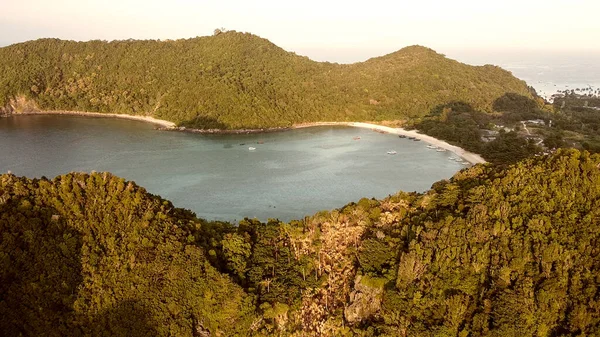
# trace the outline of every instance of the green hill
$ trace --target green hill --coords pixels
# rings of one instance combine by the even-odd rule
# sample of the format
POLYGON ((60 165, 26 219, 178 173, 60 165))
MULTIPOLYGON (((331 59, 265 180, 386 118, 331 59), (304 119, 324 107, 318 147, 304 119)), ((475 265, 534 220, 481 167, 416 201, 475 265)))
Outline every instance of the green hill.
POLYGON ((172 41, 101 41, 79 42, 45 39, 12 45, 0 49, 0 105, 6 112, 30 109, 123 113, 150 116, 175 122, 180 125, 201 128, 252 128, 288 126, 294 123, 321 121, 368 121, 399 120, 426 115, 438 106, 458 101, 471 105, 478 110, 492 112, 495 100, 510 92, 531 97, 526 84, 500 68, 493 66, 473 67, 451 60, 427 48, 416 46, 408 47, 388 55, 349 65, 316 62, 283 50, 266 40, 247 33, 225 32, 214 36, 172 41))
POLYGON ((480 165, 458 172, 451 180, 438 182, 426 194, 400 193, 382 200, 367 199, 291 223, 244 220, 237 225, 201 220, 132 184, 109 174, 70 174, 50 180, 33 180, 7 175, 0 175, 0 330, 5 335, 208 336, 595 336, 600 330, 600 173, 600 155, 563 149, 552 156, 531 158, 508 167, 480 165))
POLYGON ((209 264, 203 250, 189 243, 199 223, 189 212, 176 209, 168 202, 153 196, 134 184, 106 173, 102 174, 71 174, 58 177, 51 181, 20 178, 10 175, 0 175, 0 328, 2 336, 118 336, 191 335, 191 331, 217 331, 225 336, 245 336, 253 317, 252 298, 226 276, 219 273, 209 264))

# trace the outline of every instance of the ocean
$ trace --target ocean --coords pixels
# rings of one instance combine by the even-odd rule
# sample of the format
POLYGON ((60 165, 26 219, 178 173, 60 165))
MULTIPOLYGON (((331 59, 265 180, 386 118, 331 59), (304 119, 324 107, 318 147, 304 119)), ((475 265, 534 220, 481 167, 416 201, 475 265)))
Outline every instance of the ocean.
POLYGON ((559 91, 581 89, 587 89, 583 91, 576 91, 576 93, 593 93, 600 96, 600 52, 555 52, 550 51, 544 52, 538 51, 518 52, 489 52, 455 51, 445 56, 472 65, 479 65, 490 64, 497 65, 511 72, 517 77, 525 81, 536 90, 539 95, 551 102, 551 96, 559 91))

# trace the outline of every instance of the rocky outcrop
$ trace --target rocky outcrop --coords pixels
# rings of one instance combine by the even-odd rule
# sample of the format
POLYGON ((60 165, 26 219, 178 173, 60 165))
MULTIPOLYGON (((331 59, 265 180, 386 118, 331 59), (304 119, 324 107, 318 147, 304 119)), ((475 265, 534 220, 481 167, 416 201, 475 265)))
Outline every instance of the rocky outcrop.
POLYGON ((366 276, 358 275, 355 280, 354 290, 350 295, 350 305, 343 311, 347 322, 351 324, 358 323, 374 316, 381 308, 382 297, 385 280, 366 276))
POLYGON ((36 112, 40 110, 37 104, 34 100, 27 97, 23 95, 19 95, 10 99, 4 107, 0 107, 0 115, 5 117, 14 114, 32 112, 36 112))
POLYGON ((9 116, 12 112, 12 107, 8 104, 5 106, 0 106, 0 117, 5 117, 9 116))

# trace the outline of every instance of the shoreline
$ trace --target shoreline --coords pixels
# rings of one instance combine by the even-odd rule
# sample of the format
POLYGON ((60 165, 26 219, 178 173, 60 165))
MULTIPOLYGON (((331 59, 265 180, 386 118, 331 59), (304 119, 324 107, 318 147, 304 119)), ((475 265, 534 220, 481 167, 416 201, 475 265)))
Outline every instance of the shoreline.
POLYGON ((401 128, 395 128, 374 124, 359 122, 318 122, 314 123, 304 123, 293 126, 293 129, 320 126, 346 126, 370 129, 374 131, 406 136, 415 138, 427 143, 449 151, 473 164, 481 164, 488 162, 478 154, 470 152, 460 147, 450 144, 445 141, 441 140, 425 134, 420 133, 416 130, 408 130, 401 128))
POLYGON ((316 122, 295 124, 290 127, 284 127, 253 129, 237 129, 233 130, 213 129, 198 129, 182 127, 178 127, 174 122, 158 119, 148 116, 141 116, 124 114, 72 111, 31 111, 29 112, 11 113, 7 116, 16 115, 64 115, 88 117, 109 118, 117 118, 140 121, 158 125, 157 130, 166 131, 173 131, 206 134, 247 134, 258 133, 279 132, 310 127, 327 126, 346 126, 370 129, 374 131, 412 137, 446 150, 451 152, 472 164, 487 163, 481 156, 433 137, 420 133, 415 130, 408 130, 401 128, 394 128, 375 124, 360 122, 316 122))
POLYGON ((171 131, 191 133, 200 134, 253 134, 266 133, 288 131, 294 129, 294 127, 276 127, 270 128, 248 129, 201 129, 182 127, 175 126, 171 127, 160 127, 156 129, 162 131, 171 131))
POLYGON ((80 116, 84 117, 105 118, 116 118, 140 121, 158 125, 162 128, 174 129, 177 127, 175 123, 169 121, 158 119, 148 116, 142 116, 125 114, 107 113, 92 112, 72 111, 30 111, 26 112, 13 112, 6 115, 8 116, 31 115, 57 115, 80 116))
POLYGON ((468 151, 460 147, 448 143, 442 140, 420 133, 415 130, 408 130, 401 128, 394 128, 375 124, 359 122, 312 122, 308 123, 295 124, 290 127, 262 128, 263 129, 236 129, 232 130, 212 129, 199 129, 180 127, 159 128, 159 130, 168 131, 177 131, 193 133, 208 134, 246 134, 259 133, 278 132, 304 128, 324 126, 346 126, 370 129, 374 131, 399 135, 403 135, 409 137, 413 137, 420 140, 451 152, 472 164, 488 163, 480 155, 468 151))

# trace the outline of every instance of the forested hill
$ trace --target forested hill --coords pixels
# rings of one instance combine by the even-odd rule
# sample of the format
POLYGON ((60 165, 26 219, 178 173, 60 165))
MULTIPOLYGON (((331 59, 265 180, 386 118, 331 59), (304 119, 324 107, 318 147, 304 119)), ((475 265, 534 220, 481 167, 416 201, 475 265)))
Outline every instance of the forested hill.
POLYGON ((500 68, 493 66, 474 67, 459 63, 424 47, 412 46, 388 55, 349 65, 316 62, 277 47, 269 41, 248 33, 224 32, 214 36, 172 41, 101 41, 79 42, 45 39, 12 45, 0 49, 0 105, 5 111, 33 109, 122 113, 151 116, 198 128, 251 128, 285 126, 300 122, 325 121, 368 121, 396 120, 425 115, 437 106, 456 101, 464 102, 481 111, 493 111, 493 101, 509 92, 531 97, 526 84, 500 68))
POLYGON ((106 173, 73 173, 50 180, 33 180, 7 175, 0 176, 0 329, 4 336, 298 336, 596 336, 600 330, 600 155, 563 149, 552 156, 532 158, 504 168, 480 164, 457 173, 451 180, 438 182, 426 194, 402 193, 380 200, 364 199, 341 208, 289 223, 244 220, 237 225, 204 221, 133 184, 106 173))

